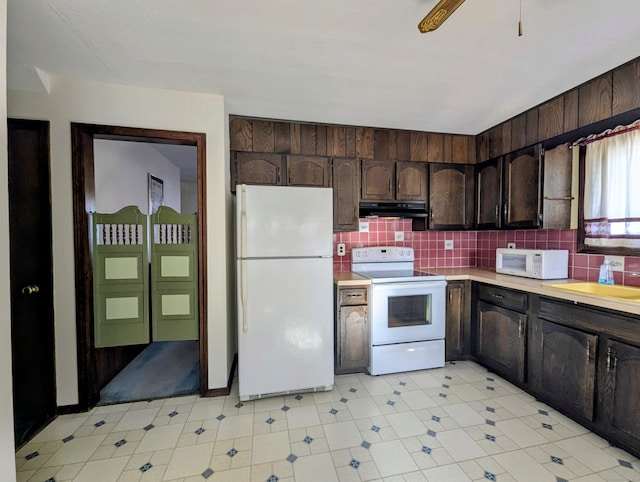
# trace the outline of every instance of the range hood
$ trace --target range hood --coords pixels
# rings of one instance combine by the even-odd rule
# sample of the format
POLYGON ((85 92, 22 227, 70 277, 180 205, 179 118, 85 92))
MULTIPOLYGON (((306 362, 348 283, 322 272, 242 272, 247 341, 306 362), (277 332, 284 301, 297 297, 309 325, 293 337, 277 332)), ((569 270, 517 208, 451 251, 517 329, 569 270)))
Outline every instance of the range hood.
POLYGON ((359 207, 359 213, 360 217, 388 217, 411 218, 424 218, 428 217, 425 203, 390 202, 360 202, 359 207))

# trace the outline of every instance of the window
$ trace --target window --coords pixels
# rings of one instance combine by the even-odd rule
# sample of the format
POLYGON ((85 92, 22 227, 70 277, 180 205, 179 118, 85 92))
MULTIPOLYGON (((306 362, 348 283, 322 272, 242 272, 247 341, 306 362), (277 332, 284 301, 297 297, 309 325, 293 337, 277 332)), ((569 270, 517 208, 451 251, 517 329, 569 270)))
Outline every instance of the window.
POLYGON ((581 211, 580 236, 582 251, 628 254, 640 253, 640 120, 631 125, 616 128, 587 140, 581 144, 581 172, 583 179, 580 200, 581 211))

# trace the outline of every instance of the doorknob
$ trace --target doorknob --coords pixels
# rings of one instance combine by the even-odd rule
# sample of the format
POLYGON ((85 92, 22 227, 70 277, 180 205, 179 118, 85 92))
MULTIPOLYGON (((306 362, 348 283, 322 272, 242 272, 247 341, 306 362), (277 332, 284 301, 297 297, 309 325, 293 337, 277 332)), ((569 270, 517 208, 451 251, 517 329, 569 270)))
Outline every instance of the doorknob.
POLYGON ((39 291, 39 287, 36 285, 29 285, 22 288, 22 294, 29 295, 40 292, 39 291))

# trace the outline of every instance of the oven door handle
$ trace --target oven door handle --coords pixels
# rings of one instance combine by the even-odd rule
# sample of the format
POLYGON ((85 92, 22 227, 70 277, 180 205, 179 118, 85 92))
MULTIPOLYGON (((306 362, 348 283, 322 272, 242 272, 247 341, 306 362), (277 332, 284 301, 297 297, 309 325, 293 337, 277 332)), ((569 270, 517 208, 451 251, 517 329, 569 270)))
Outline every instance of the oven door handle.
POLYGON ((396 290, 401 289, 413 292, 417 290, 421 290, 445 287, 448 283, 442 279, 437 281, 427 281, 405 282, 377 283, 373 283, 372 287, 374 291, 379 291, 377 292, 396 290))

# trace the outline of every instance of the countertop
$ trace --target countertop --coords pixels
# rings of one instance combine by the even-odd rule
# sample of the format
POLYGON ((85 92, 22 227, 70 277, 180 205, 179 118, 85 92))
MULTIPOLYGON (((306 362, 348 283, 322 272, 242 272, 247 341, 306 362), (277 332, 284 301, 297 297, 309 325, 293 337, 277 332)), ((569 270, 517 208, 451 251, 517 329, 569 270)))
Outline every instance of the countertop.
MULTIPOLYGON (((640 315, 640 303, 566 291, 554 288, 548 285, 580 282, 584 281, 570 279, 552 280, 541 280, 496 273, 493 271, 476 268, 469 267, 465 268, 451 268, 429 269, 430 272, 444 275, 448 281, 461 280, 470 280, 528 292, 555 298, 566 301, 614 310, 631 314, 640 315)), ((371 280, 351 272, 334 272, 334 282, 339 286, 369 285, 371 280)))

